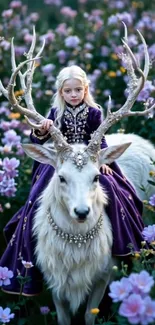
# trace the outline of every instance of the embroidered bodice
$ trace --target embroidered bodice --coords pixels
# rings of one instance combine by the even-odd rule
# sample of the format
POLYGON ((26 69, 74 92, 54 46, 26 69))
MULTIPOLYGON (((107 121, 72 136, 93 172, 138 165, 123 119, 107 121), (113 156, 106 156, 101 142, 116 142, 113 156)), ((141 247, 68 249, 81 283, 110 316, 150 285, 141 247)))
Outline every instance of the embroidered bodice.
POLYGON ((68 143, 76 143, 74 142, 80 143, 84 142, 86 135, 86 126, 88 115, 89 110, 86 104, 84 103, 76 108, 67 106, 66 107, 63 117, 62 128, 64 136, 65 136, 68 143))
MULTIPOLYGON (((77 106, 74 108, 67 104, 62 119, 61 131, 68 143, 72 144, 77 143, 83 143, 88 144, 92 134, 99 126, 101 124, 102 118, 101 114, 101 110, 92 107, 88 107, 86 103, 81 103, 81 104, 77 106)), ((48 133, 43 136, 39 135, 36 130, 33 130, 30 136, 32 142, 39 143, 43 144, 43 143, 49 139, 50 139, 50 134, 48 133)), ((54 122, 56 115, 56 108, 52 108, 48 116, 48 118, 53 120, 54 122)), ((102 148, 106 148, 107 144, 105 140, 105 139, 104 135, 102 140, 101 147, 102 148)))

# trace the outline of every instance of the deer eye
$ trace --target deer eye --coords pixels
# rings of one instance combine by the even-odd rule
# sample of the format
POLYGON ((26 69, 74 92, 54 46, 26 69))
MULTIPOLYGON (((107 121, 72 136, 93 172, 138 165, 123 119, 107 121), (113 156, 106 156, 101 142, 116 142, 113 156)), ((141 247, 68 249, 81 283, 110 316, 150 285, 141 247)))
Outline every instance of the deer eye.
POLYGON ((59 176, 60 182, 61 183, 67 183, 64 177, 63 176, 59 176))
POLYGON ((96 175, 94 178, 93 182, 98 182, 99 180, 100 175, 96 175))

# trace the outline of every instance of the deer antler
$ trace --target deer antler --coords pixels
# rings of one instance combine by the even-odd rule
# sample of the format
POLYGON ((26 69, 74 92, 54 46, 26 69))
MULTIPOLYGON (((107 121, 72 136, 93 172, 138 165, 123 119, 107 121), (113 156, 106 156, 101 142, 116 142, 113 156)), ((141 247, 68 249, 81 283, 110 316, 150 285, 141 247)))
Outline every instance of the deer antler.
POLYGON ((144 55, 145 61, 144 66, 144 70, 142 71, 138 64, 138 63, 133 53, 129 47, 127 43, 128 40, 127 35, 127 27, 123 22, 125 29, 125 35, 122 41, 126 52, 122 54, 122 58, 126 65, 127 72, 129 77, 129 81, 128 86, 129 94, 125 103, 119 110, 115 112, 111 112, 111 99, 109 96, 109 100, 107 112, 107 116, 102 123, 94 133, 89 144, 87 148, 88 153, 93 156, 96 155, 97 151, 100 150, 100 144, 103 136, 110 127, 118 121, 124 117, 131 116, 142 116, 147 115, 152 112, 155 106, 155 102, 150 108, 147 104, 145 109, 142 111, 130 111, 133 105, 136 100, 138 95, 143 88, 148 75, 150 63, 149 60, 149 56, 146 43, 140 31, 137 31, 140 37, 144 47, 144 55), (134 63, 136 69, 140 75, 139 80, 137 77, 134 70, 133 63, 134 63))
MULTIPOLYGON (((33 36, 31 46, 26 56, 28 59, 16 66, 15 55, 14 44, 12 38, 11 47, 11 57, 12 71, 13 71, 6 90, 0 80, 0 89, 2 93, 9 101, 11 105, 12 109, 16 109, 18 111, 23 115, 24 115, 27 121, 30 126, 36 128, 34 129, 39 129, 41 126, 41 121, 45 119, 42 115, 37 112, 34 106, 31 93, 32 89, 31 88, 33 75, 34 73, 36 60, 39 59, 45 45, 45 41, 44 40, 42 46, 36 56, 32 58, 35 48, 36 40, 35 28, 33 26, 33 36), (14 92, 14 88, 16 84, 16 79, 17 75, 19 75, 22 91, 23 89, 23 96, 25 101, 28 107, 26 108, 20 105, 19 99, 16 98, 14 92), (27 64, 27 69, 22 75, 21 69, 27 64), (36 122, 37 124, 33 123, 32 121, 36 122)), ((58 151, 71 151, 71 146, 67 143, 63 137, 62 133, 53 125, 48 129, 52 139, 57 150, 58 151)))

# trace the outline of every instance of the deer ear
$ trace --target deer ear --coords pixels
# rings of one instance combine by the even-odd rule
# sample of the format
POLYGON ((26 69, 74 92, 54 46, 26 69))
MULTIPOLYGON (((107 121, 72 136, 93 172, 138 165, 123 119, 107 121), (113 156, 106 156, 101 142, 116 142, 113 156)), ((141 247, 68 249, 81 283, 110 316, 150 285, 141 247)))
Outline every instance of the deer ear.
POLYGON ((100 150, 99 155, 99 165, 101 168, 101 165, 106 164, 110 164, 122 155, 127 148, 131 145, 131 141, 130 143, 126 143, 119 145, 111 146, 104 149, 100 150))
POLYGON ((40 162, 40 163, 52 165, 55 169, 56 165, 56 150, 52 148, 47 148, 42 145, 36 144, 23 144, 22 147, 26 154, 32 158, 33 159, 40 162))

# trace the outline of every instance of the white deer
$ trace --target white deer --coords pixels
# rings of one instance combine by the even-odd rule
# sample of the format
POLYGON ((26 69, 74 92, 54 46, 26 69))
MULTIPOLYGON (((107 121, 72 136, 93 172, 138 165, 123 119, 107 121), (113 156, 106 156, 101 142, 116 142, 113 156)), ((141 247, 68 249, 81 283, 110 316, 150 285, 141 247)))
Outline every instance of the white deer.
MULTIPOLYGON (((35 251, 37 262, 52 293, 57 312, 58 325, 70 325, 71 321, 70 311, 74 314, 88 295, 85 319, 86 325, 93 325, 96 317, 90 313, 90 309, 98 306, 103 296, 111 275, 113 262, 111 251, 113 239, 110 222, 105 210, 108 198, 104 190, 99 183, 99 169, 102 164, 109 164, 119 157, 121 168, 129 180, 134 184, 139 196, 143 198, 140 187, 147 184, 148 173, 151 168, 150 161, 151 156, 155 161, 155 150, 149 142, 137 136, 131 135, 111 135, 113 145, 100 151, 100 143, 103 135, 117 120, 130 115, 143 115, 151 113, 155 105, 146 108, 142 111, 134 112, 131 109, 139 93, 143 87, 149 71, 149 60, 146 43, 141 34, 139 33, 144 46, 145 58, 144 72, 139 68, 134 56, 127 44, 127 32, 125 27, 125 40, 123 41, 126 52, 127 69, 130 77, 129 95, 123 107, 116 112, 112 113, 109 104, 107 117, 94 134, 88 146, 76 144, 72 146, 66 142, 60 131, 52 125, 50 129, 51 138, 54 144, 54 148, 48 143, 43 145, 31 144, 23 145, 25 152, 34 159, 42 163, 51 165, 55 167, 55 173, 39 199, 39 207, 35 214, 33 230, 36 241, 36 247, 35 251), (132 65, 133 61, 141 77, 137 79, 132 65), (114 146, 115 140, 120 143, 114 146), (122 154, 126 149, 126 153, 122 154)), ((7 90, 0 84, 1 91, 9 100, 13 109, 17 109, 26 116, 29 124, 38 130, 41 121, 44 117, 37 113, 34 107, 31 95, 31 86, 34 69, 34 61, 40 56, 43 46, 34 60, 32 57, 35 45, 35 31, 33 41, 28 55, 28 59, 17 67, 15 62, 14 49, 12 40, 12 60, 13 72, 7 90), (15 81, 18 74, 24 91, 24 98, 28 108, 24 108, 15 97, 14 92, 15 81), (28 67, 26 73, 22 74, 20 70, 26 63, 28 67), (33 120, 39 124, 34 124, 33 120)), ((153 192, 150 186, 149 195, 153 192)), ((109 135, 108 142, 111 141, 109 135)))

